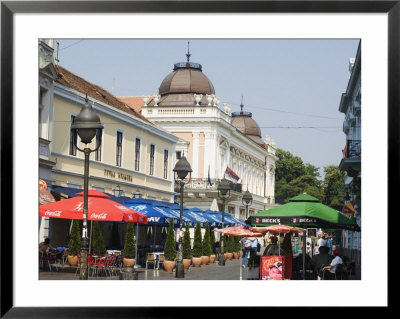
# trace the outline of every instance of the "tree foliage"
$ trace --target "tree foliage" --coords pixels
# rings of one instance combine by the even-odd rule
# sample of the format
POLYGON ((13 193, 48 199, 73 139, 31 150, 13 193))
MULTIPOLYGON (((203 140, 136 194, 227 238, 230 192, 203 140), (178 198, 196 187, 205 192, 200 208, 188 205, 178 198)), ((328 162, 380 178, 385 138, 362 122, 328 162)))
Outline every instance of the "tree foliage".
POLYGON ((128 223, 125 238, 124 248, 123 253, 124 257, 130 259, 134 259, 136 255, 136 247, 134 229, 134 224, 132 223, 128 223))
POLYGON ((289 199, 302 193, 306 193, 319 199, 324 204, 337 209, 341 209, 342 205, 341 199, 343 198, 344 174, 337 166, 332 165, 324 167, 324 171, 325 175, 324 180, 320 180, 319 168, 307 163, 305 165, 301 158, 281 149, 277 149, 276 154, 279 159, 276 163, 275 201, 282 204, 287 203, 289 199))
POLYGON ((165 260, 170 261, 174 261, 176 257, 176 251, 175 247, 176 245, 174 235, 174 225, 173 218, 170 218, 169 222, 169 226, 168 228, 164 251, 165 260))
POLYGON ((201 230, 201 226, 199 221, 197 221, 196 224, 194 236, 194 240, 192 253, 193 257, 201 257, 202 255, 202 241, 201 230))
POLYGON ((183 244, 182 258, 185 259, 191 259, 192 255, 191 249, 190 238, 190 233, 189 224, 186 224, 185 231, 183 237, 183 244))
POLYGON ((275 198, 277 203, 286 203, 292 197, 302 193, 306 193, 322 200, 323 196, 322 184, 319 178, 318 168, 310 164, 304 164, 301 158, 293 155, 290 152, 278 149, 276 153, 279 159, 276 164, 275 198))
POLYGON ((209 224, 207 221, 205 231, 202 242, 202 250, 203 256, 210 256, 212 253, 210 237, 210 229, 209 224))
POLYGON ((68 248, 68 251, 69 255, 75 256, 80 252, 81 248, 81 238, 79 222, 78 220, 73 220, 72 222, 72 226, 68 248))
POLYGON ((104 256, 107 252, 105 245, 103 236, 100 228, 100 224, 98 221, 94 221, 93 224, 93 252, 98 255, 104 256))
POLYGON ((324 167, 324 171, 325 175, 323 186, 324 195, 323 202, 324 204, 336 209, 341 210, 343 206, 342 199, 344 195, 343 192, 343 188, 345 181, 345 175, 344 171, 342 171, 336 166, 331 165, 324 167))

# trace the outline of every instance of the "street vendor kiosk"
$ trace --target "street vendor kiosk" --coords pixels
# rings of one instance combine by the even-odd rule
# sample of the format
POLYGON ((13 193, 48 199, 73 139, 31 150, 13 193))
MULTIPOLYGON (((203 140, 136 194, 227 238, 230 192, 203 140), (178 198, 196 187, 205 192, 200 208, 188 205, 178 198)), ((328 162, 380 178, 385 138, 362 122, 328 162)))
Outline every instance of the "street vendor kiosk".
POLYGON ((278 280, 291 279, 292 275, 292 254, 286 254, 284 255, 261 256, 260 269, 260 280, 278 280))

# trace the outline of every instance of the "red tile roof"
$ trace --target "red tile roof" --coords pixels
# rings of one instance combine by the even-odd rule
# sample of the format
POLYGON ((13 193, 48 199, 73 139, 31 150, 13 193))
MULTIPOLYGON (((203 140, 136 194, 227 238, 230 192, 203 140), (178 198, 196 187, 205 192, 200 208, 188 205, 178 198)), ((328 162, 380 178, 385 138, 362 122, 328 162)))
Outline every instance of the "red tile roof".
MULTIPOLYGON (((144 104, 143 97, 145 96, 119 96, 121 97, 116 97, 128 105, 132 108, 137 112, 140 113, 141 111, 141 109, 144 104)), ((150 97, 149 95, 149 101, 146 103, 148 104, 152 101, 153 97, 150 97)))
POLYGON ((56 65, 56 69, 58 77, 57 82, 65 86, 75 90, 83 94, 87 94, 89 98, 90 97, 106 104, 117 109, 125 112, 149 123, 153 124, 147 119, 132 108, 126 103, 122 101, 110 93, 106 90, 99 86, 89 82, 64 68, 59 65, 56 65))

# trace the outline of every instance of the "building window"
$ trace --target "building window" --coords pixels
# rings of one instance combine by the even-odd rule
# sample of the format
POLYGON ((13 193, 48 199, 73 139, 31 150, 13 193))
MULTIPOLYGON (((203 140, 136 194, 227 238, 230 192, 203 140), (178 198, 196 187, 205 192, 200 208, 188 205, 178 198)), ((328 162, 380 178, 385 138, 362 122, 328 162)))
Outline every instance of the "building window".
POLYGON ((98 148, 95 153, 95 160, 97 161, 101 161, 101 148, 102 150, 101 142, 102 138, 101 133, 102 135, 102 131, 101 129, 97 129, 96 132, 96 142, 95 147, 98 148), (97 146, 101 145, 100 146, 100 147, 97 146))
POLYGON ((138 171, 140 170, 140 148, 141 140, 138 138, 136 138, 135 149, 135 170, 138 171))
POLYGON ((154 161, 155 149, 155 145, 151 144, 150 147, 150 170, 149 174, 152 175, 154 175, 154 161))
MULTIPOLYGON (((69 151, 69 155, 71 155, 76 156, 77 150, 76 146, 77 142, 77 131, 75 130, 70 129, 70 136, 69 151)), ((75 117, 74 115, 71 115, 71 125, 74 123, 75 117)))
POLYGON ((164 179, 167 179, 168 177, 168 150, 164 150, 164 179))
POLYGON ((182 152, 181 151, 177 151, 176 154, 176 159, 179 160, 182 156, 182 152))
POLYGON ((116 150, 116 166, 121 166, 122 160, 122 145, 123 133, 118 131, 117 132, 116 150))

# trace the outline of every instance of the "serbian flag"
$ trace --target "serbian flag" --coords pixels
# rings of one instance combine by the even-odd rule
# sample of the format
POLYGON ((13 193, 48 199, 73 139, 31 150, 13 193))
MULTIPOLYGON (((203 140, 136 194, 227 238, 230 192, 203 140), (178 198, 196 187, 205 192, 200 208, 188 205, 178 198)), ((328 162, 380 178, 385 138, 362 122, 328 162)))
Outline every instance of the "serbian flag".
POLYGON ((225 175, 227 175, 234 180, 237 181, 239 180, 239 176, 231 169, 227 166, 225 173, 225 175))
POLYGON ((345 205, 342 210, 342 213, 346 214, 350 216, 354 216, 355 212, 355 207, 354 209, 355 201, 348 201, 345 205))

